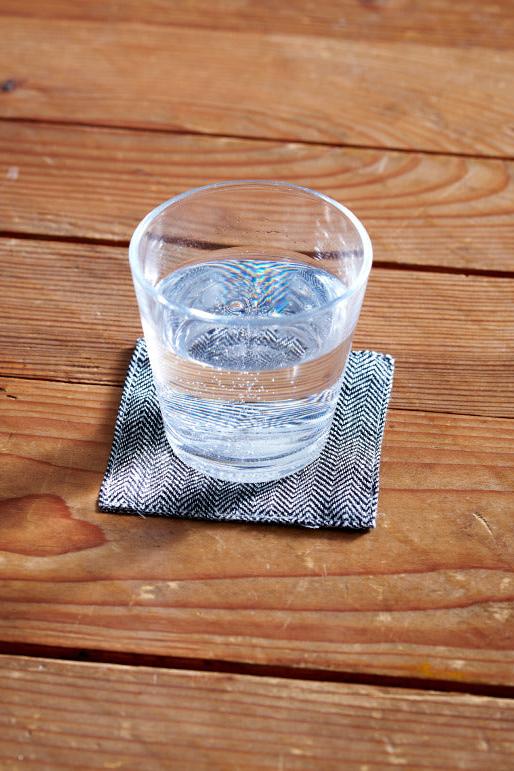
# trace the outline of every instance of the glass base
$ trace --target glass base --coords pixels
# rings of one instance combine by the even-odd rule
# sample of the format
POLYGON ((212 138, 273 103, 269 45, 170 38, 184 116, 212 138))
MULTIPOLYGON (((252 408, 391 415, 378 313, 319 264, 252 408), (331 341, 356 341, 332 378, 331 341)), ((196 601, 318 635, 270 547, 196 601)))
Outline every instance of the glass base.
POLYGON ((284 458, 261 461, 238 463, 221 462, 185 452, 172 444, 172 448, 176 455, 189 467, 205 475, 216 479, 238 483, 247 483, 251 484, 277 480, 300 470, 304 468, 319 457, 325 443, 325 436, 321 440, 306 448, 302 448, 302 452, 289 455, 284 458))

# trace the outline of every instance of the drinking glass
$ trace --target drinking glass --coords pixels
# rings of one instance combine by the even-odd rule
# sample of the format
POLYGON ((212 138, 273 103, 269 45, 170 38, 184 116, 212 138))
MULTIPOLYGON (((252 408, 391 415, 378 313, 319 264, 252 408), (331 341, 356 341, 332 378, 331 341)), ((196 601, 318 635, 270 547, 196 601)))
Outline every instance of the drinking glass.
POLYGON ((154 209, 140 222, 131 239, 129 256, 149 357, 168 441, 183 463, 211 477, 238 482, 261 482, 279 478, 305 467, 320 454, 329 432, 371 265, 373 248, 365 228, 351 211, 325 195, 297 185, 275 181, 243 180, 212 184, 177 195, 154 209))

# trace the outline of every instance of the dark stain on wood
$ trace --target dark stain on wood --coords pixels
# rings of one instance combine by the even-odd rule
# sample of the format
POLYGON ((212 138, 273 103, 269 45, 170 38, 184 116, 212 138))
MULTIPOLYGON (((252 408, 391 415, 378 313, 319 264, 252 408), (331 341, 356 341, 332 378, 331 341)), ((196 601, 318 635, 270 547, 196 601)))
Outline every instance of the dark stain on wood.
POLYGON ((0 393, 5 394, 5 397, 9 399, 13 399, 15 400, 18 398, 14 394, 8 393, 6 388, 2 387, 0 387, 0 393))
POLYGON ((75 518, 64 500, 59 496, 47 494, 39 494, 7 499, 0 502, 0 550, 30 556, 53 556, 98 547, 107 541, 100 527, 91 523, 75 518))
POLYGON ((4 93, 9 93, 13 91, 17 88, 17 81, 13 79, 5 79, 0 85, 0 91, 4 93))

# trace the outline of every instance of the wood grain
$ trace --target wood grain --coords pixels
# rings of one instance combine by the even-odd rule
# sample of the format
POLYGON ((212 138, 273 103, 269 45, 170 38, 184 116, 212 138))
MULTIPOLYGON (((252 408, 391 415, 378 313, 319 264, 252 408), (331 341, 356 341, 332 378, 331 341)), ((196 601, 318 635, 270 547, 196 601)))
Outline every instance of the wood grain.
MULTIPOLYGON (((354 341, 354 348, 369 348, 393 353, 397 359, 393 403, 394 407, 507 417, 514 416, 514 279, 374 269, 354 341)), ((0 315, 3 343, 0 358, 0 374, 81 382, 122 384, 135 339, 142 333, 125 248, 5 239, 0 240, 0 289, 3 299, 0 315)))
POLYGON ((470 47, 511 48, 514 35, 514 17, 510 0, 497 0, 493 3, 484 3, 477 0, 461 0, 457 3, 451 3, 446 0, 432 0, 422 3, 417 0, 320 0, 314 4, 311 0, 292 0, 278 4, 271 0, 260 0, 256 2, 242 2, 238 0, 172 0, 148 0, 143 4, 137 0, 124 0, 123 4, 115 0, 90 0, 86 3, 71 3, 67 0, 26 0, 22 3, 12 0, 2 0, 2 14, 41 18, 98 21, 113 23, 125 21, 138 23, 272 33, 291 33, 370 41, 399 42, 417 42, 428 44, 470 47))
POLYGON ((370 42, 303 36, 166 27, 148 24, 95 22, 4 17, 0 18, 0 116, 224 134, 441 151, 476 154, 513 155, 514 143, 511 118, 514 88, 514 52, 432 46, 413 43, 370 42))
POLYGON ((5 504, 0 517, 0 640, 13 642, 141 653, 465 682, 514 684, 514 472, 514 425, 513 421, 391 410, 384 444, 378 527, 365 534, 105 515, 96 512, 96 499, 109 448, 120 391, 116 388, 3 378, 0 395, 2 464, 1 497, 21 505, 18 500, 31 495, 32 507, 20 520, 16 533, 1 524, 11 504, 5 504), (72 515, 63 520, 64 506, 72 515))
POLYGON ((8 656, 0 658, 0 694, 2 735, 0 741, 0 762, 4 770, 16 771, 29 765, 43 770, 61 768, 116 769, 267 769, 340 769, 344 757, 344 768, 426 767, 428 757, 432 768, 510 769, 513 749, 514 704, 506 699, 346 685, 184 671, 74 663, 8 656))
POLYGON ((0 230, 22 233, 121 240, 128 240, 137 222, 155 205, 186 189, 229 178, 284 179, 321 190, 348 205, 363 219, 372 237, 376 260, 383 262, 454 267, 465 269, 514 271, 514 166, 510 162, 369 150, 357 150, 279 142, 265 142, 147 132, 0 122, 0 230))

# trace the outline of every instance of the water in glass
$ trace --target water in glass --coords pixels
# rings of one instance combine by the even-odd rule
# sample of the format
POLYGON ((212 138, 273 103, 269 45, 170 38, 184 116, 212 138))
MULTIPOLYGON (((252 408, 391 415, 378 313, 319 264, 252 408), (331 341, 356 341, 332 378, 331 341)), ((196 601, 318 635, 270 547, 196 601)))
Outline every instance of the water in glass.
POLYGON ((181 268, 162 279, 156 288, 162 298, 160 324, 149 325, 146 333, 167 436, 175 451, 192 467, 223 479, 246 482, 253 468, 261 480, 277 478, 317 457, 326 439, 351 343, 351 332, 343 304, 333 303, 346 289, 339 277, 317 266, 313 260, 281 259, 232 250, 181 268), (193 309, 193 313, 183 313, 184 308, 193 309))

